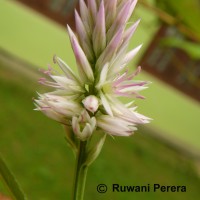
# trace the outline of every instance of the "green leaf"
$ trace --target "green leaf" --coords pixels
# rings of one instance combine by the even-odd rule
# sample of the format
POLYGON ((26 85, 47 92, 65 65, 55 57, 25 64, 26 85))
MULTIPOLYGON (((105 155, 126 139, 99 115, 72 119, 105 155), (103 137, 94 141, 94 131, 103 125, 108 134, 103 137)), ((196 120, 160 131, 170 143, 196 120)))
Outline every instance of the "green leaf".
POLYGON ((200 44, 191 42, 174 37, 168 37, 166 38, 165 38, 161 40, 161 44, 167 46, 181 49, 182 50, 188 54, 191 58, 196 60, 199 59, 200 59, 200 44))
POLYGON ((99 155, 101 151, 104 144, 106 138, 106 134, 104 134, 99 140, 96 144, 97 145, 92 146, 87 153, 86 160, 84 164, 84 165, 88 166, 92 164, 96 159, 99 155))
POLYGON ((24 193, 20 187, 16 179, 12 173, 7 166, 5 162, 2 158, 0 154, 0 178, 1 176, 3 180, 6 185, 9 189, 13 196, 16 200, 27 200, 27 199, 24 193))

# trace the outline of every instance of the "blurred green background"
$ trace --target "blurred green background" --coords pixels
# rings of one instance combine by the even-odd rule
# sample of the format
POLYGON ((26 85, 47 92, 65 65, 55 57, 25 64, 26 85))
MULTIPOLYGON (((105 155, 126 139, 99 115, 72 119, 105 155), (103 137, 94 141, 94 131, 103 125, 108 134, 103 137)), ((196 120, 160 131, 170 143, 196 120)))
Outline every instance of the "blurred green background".
MULTIPOLYGON (((69 199, 72 187, 74 167, 74 158, 64 139, 64 131, 60 125, 44 116, 39 112, 33 111, 34 107, 32 100, 36 96, 36 91, 43 92, 49 90, 36 83, 39 77, 38 68, 47 68, 47 64, 52 64, 52 58, 55 53, 71 66, 75 68, 75 62, 65 28, 17 2, 10 0, 0 0, 0 103, 1 107, 0 114, 0 152, 18 179, 30 200, 42 200, 69 199)), ((142 113, 154 119, 151 124, 139 128, 135 135, 128 138, 108 138, 100 156, 90 168, 87 181, 85 199, 90 200, 94 199, 107 200, 113 199, 117 200, 132 199, 169 199, 173 200, 180 199, 184 200, 193 199, 200 199, 200 109, 199 103, 153 77, 143 71, 139 76, 140 79, 150 80, 152 83, 149 89, 142 93, 148 98, 144 100, 137 100, 138 110, 142 113), (111 193, 111 186, 114 182, 123 185, 144 185, 157 183, 163 185, 187 185, 187 193, 165 193, 160 192, 138 193, 111 193), (96 188, 99 183, 107 183, 108 189, 107 194, 98 194, 96 188)), ((142 18, 141 23, 131 42, 130 48, 143 43, 142 53, 136 57, 131 66, 135 67, 159 26, 156 16, 139 4, 132 20, 142 18)), ((0 193, 8 194, 8 190, 0 182, 0 193)))

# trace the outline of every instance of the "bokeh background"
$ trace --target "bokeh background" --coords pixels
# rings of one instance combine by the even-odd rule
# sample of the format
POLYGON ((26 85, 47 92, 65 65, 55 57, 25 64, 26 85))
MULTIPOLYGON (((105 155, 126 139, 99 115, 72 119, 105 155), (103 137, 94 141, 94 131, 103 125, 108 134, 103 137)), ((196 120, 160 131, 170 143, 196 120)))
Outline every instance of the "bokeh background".
MULTIPOLYGON (((200 30, 199 26, 200 16, 200 4, 198 0, 139 0, 138 4, 132 17, 130 23, 141 17, 141 22, 131 42, 130 48, 143 43, 142 50, 129 66, 133 69, 141 63, 143 70, 138 79, 152 81, 150 88, 142 93, 147 98, 143 100, 135 100, 140 112, 152 118, 152 123, 139 128, 135 135, 128 138, 112 138, 108 137, 100 156, 90 168, 87 181, 85 199, 108 200, 113 199, 117 200, 132 199, 153 200, 157 199, 186 200, 200 198, 200 70, 200 30), (183 185, 187 187, 187 192, 183 193, 179 192, 113 193, 110 186, 115 183, 122 185, 151 185, 156 184, 174 186, 183 185), (107 184, 109 191, 105 194, 99 194, 96 190, 96 186, 101 183, 107 184)), ((53 65, 52 58, 55 53, 75 69, 75 62, 66 31, 66 23, 73 25, 73 8, 77 5, 77 1, 31 0, 0 0, 0 133, 0 152, 15 175, 30 200, 41 200, 70 199, 72 186, 75 160, 72 153, 65 142, 63 129, 60 125, 35 111, 32 99, 37 96, 36 92, 43 92, 49 90, 38 84, 37 80, 42 76, 39 69, 47 68, 48 63, 53 65)), ((0 182, 0 193, 5 195, 10 196, 8 189, 0 182)))

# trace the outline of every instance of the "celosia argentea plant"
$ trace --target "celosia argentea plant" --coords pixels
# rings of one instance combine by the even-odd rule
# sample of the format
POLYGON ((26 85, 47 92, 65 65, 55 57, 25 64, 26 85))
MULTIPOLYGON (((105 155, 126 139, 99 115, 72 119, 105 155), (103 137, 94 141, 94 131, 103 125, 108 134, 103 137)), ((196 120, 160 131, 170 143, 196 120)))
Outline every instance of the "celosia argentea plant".
POLYGON ((105 141, 106 135, 117 136, 129 136, 133 134, 136 129, 136 124, 144 124, 149 122, 149 118, 137 112, 132 99, 137 98, 144 98, 138 92, 146 88, 148 83, 147 81, 137 81, 133 78, 141 71, 139 66, 135 72, 128 71, 127 65, 133 58, 139 50, 141 45, 128 52, 127 51, 130 40, 139 22, 139 20, 127 29, 126 27, 127 23, 136 5, 137 0, 87 0, 87 2, 80 0, 80 14, 75 10, 75 20, 76 32, 73 32, 68 25, 67 28, 73 51, 76 59, 78 75, 62 60, 58 57, 54 56, 53 60, 63 70, 63 75, 56 72, 51 68, 43 72, 51 77, 51 81, 41 77, 40 82, 48 86, 55 88, 55 91, 43 94, 39 94, 39 99, 35 101, 37 109, 49 117, 61 123, 65 127, 67 140, 76 155, 77 161, 75 173, 73 196, 72 200, 82 200, 83 198, 86 177, 88 166, 96 159, 100 152, 105 141), (123 104, 118 97, 128 97, 132 101, 127 104, 123 104), (100 139, 94 141, 95 136, 100 139))

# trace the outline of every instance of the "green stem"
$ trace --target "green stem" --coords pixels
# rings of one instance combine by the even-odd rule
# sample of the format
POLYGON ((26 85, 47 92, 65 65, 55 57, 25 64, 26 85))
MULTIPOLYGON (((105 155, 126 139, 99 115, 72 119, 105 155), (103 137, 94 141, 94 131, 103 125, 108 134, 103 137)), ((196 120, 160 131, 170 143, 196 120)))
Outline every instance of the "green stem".
POLYGON ((79 148, 77 154, 76 168, 74 180, 73 196, 72 200, 83 200, 85 187, 86 178, 87 174, 88 166, 83 163, 85 163, 86 155, 86 151, 87 141, 81 141, 79 145, 79 148))
POLYGON ((1 176, 3 180, 6 185, 9 189, 14 199, 19 200, 26 200, 26 198, 17 181, 14 176, 8 168, 5 162, 2 158, 0 154, 0 178, 1 176))

